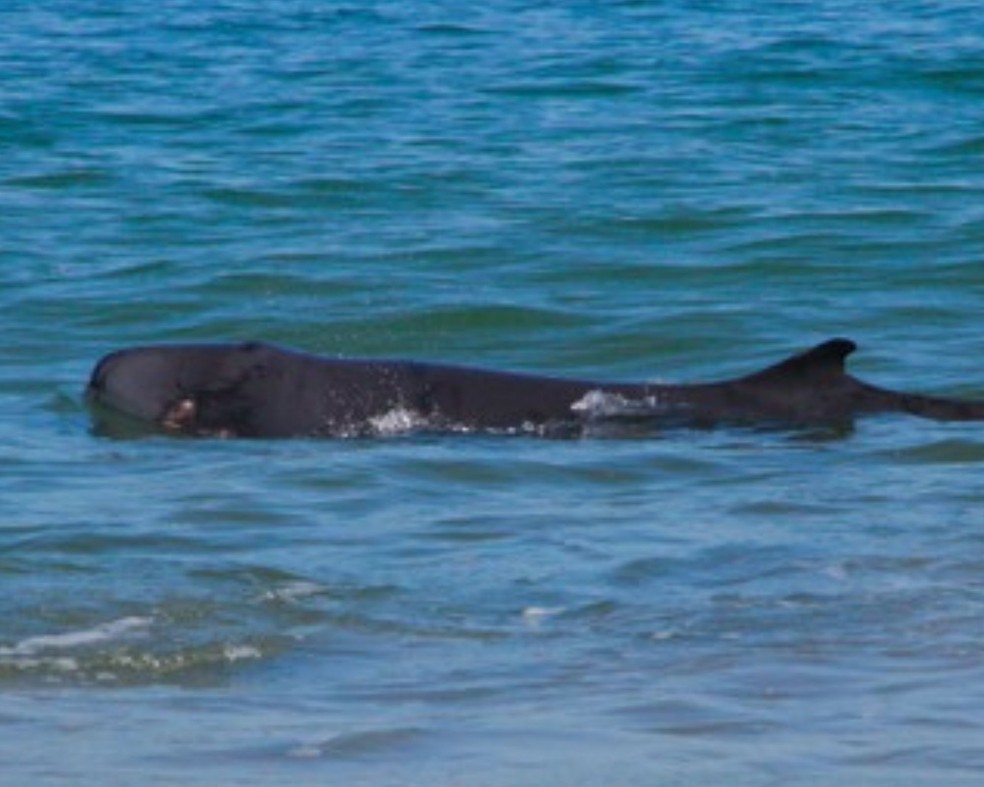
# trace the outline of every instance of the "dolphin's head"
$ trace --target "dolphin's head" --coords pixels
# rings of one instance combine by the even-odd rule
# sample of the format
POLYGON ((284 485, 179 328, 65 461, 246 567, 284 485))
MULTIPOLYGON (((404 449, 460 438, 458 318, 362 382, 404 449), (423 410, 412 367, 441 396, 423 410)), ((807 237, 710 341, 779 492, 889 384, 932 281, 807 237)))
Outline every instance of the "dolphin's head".
POLYGON ((86 389, 86 397, 91 402, 169 431, 196 434, 235 434, 237 423, 242 422, 246 414, 237 406, 239 389, 257 365, 256 355, 264 346, 252 343, 239 345, 170 345, 139 347, 117 351, 102 358, 95 366, 86 389))

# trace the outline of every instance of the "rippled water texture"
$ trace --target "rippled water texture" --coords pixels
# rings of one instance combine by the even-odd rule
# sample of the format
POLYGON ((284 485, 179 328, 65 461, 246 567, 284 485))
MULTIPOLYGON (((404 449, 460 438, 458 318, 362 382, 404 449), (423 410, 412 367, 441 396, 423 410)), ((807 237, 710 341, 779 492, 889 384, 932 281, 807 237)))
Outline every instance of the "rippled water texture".
POLYGON ((860 342, 851 370, 882 386, 984 398, 980 319, 984 298, 984 16, 973 2, 677 2, 299 3, 286 0, 99 4, 11 1, 0 14, 0 490, 0 755, 5 783, 91 783, 456 785, 689 784, 976 784, 984 767, 983 427, 876 417, 835 435, 728 429, 602 440, 433 434, 330 441, 240 441, 105 437, 93 432, 80 392, 96 358, 122 345, 160 341, 264 339, 327 354, 399 356, 604 379, 706 380, 749 371, 833 335, 860 342))

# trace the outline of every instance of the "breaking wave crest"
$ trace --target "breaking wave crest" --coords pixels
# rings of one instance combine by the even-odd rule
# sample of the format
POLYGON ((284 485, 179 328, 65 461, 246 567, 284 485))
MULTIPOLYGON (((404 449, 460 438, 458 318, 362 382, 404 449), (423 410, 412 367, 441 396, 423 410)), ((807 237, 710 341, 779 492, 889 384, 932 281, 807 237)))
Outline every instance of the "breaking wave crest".
POLYGON ((201 588, 186 595, 152 599, 138 610, 108 598, 100 602, 101 611, 79 608, 64 611, 57 620, 49 619, 34 605, 20 608, 21 631, 0 638, 0 684, 111 685, 136 685, 165 682, 192 683, 219 681, 243 666, 276 657, 305 639, 330 606, 325 585, 300 577, 264 569, 246 570, 230 567, 223 571, 196 572, 191 578, 206 583, 215 592, 206 597, 201 588))
POLYGON ((193 672, 227 667, 242 661, 259 660, 273 650, 280 650, 273 641, 183 641, 180 636, 173 640, 167 622, 153 617, 134 616, 121 618, 83 628, 27 637, 9 646, 0 646, 0 679, 39 679, 47 683, 127 683, 186 678, 193 672))

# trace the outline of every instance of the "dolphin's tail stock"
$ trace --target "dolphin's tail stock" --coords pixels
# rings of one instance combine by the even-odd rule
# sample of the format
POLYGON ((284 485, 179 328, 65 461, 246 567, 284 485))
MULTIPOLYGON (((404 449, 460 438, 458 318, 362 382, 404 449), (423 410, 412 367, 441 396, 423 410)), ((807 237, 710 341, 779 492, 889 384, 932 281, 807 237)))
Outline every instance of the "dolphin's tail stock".
POLYGON ((898 400, 898 410, 915 416, 942 421, 984 421, 984 401, 964 401, 945 398, 912 394, 901 393, 895 395, 898 400))

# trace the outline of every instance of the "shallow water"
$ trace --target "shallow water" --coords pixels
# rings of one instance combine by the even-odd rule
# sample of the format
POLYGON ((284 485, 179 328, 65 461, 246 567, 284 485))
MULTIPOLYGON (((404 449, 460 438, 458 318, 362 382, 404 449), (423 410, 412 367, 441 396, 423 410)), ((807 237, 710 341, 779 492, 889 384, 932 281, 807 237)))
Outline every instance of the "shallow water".
POLYGON ((162 2, 98 11, 55 0, 11 5, 0 28, 0 326, 0 455, 3 465, 0 511, 0 756, 10 783, 220 783, 532 785, 676 783, 977 783, 983 750, 984 552, 984 427, 895 417, 863 420, 844 433, 673 430, 643 439, 577 439, 420 434, 338 441, 111 440, 94 433, 80 391, 96 358, 121 345, 157 341, 265 339, 329 354, 401 356, 606 379, 708 380, 755 369, 834 334, 858 340, 852 371, 887 387, 984 398, 979 328, 984 282, 983 20, 975 3, 686 3, 406 4, 162 2))

